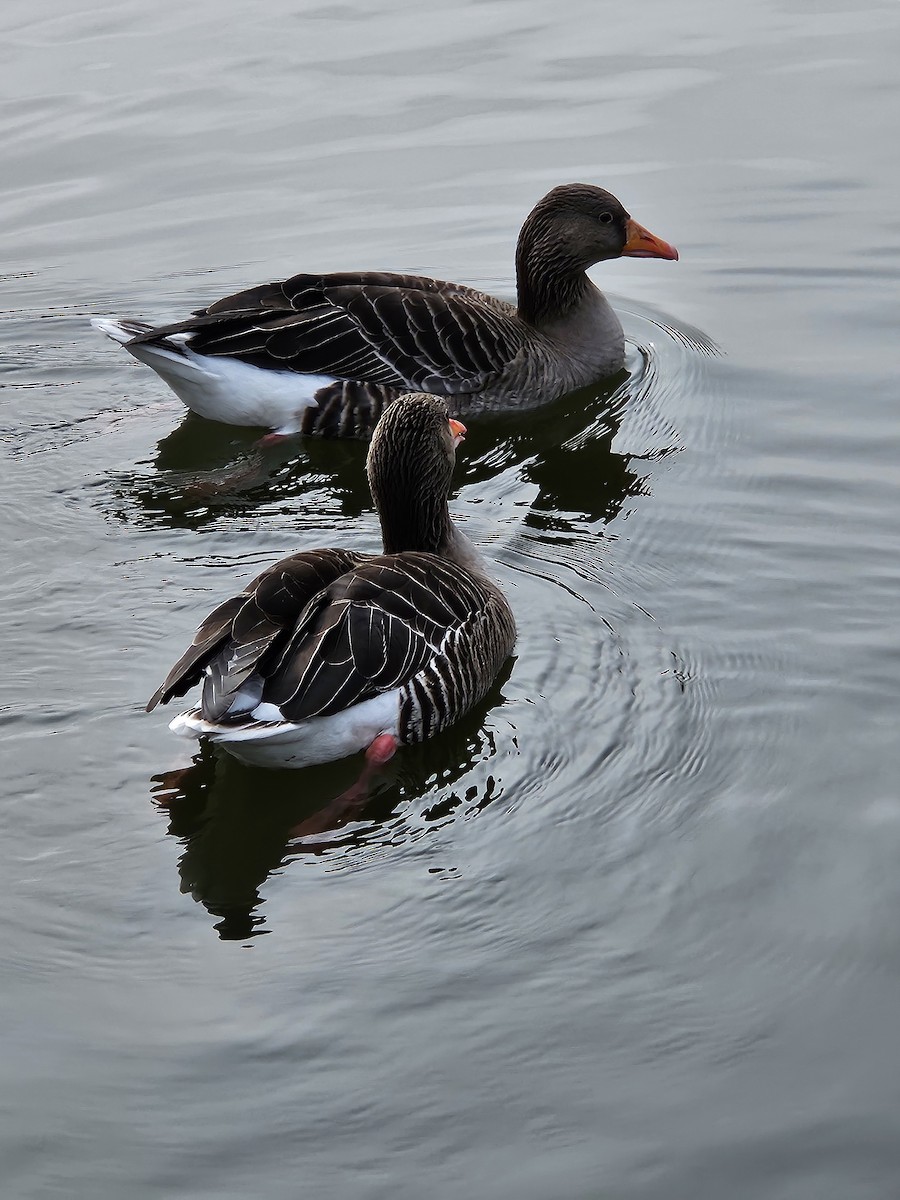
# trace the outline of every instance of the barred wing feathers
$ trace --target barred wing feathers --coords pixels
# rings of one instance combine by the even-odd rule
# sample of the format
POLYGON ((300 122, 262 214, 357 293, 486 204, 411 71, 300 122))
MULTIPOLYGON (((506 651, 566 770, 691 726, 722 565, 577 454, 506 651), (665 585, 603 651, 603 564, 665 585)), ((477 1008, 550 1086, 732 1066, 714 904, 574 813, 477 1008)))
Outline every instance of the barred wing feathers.
POLYGON ((296 722, 312 717, 332 714, 380 693, 401 687, 422 673, 456 641, 466 624, 481 616, 492 590, 465 570, 427 553, 408 552, 370 559, 326 589, 304 615, 265 686, 264 699, 278 706, 287 721, 296 722))
POLYGON ((361 561, 363 556, 349 551, 322 549, 299 553, 285 558, 255 578, 243 592, 219 605, 200 625, 191 644, 146 706, 148 712, 158 704, 183 695, 207 674, 203 700, 220 715, 230 706, 234 695, 255 671, 266 663, 267 656, 277 654, 282 643, 289 638, 303 609, 328 584, 361 561))
POLYGON ((189 320, 138 335, 133 342, 152 342, 176 334, 190 333, 190 349, 202 355, 228 355, 257 366, 448 394, 478 392, 506 368, 524 347, 526 332, 512 306, 462 285, 415 276, 368 272, 294 276, 286 281, 266 284, 236 294, 198 311, 189 320))

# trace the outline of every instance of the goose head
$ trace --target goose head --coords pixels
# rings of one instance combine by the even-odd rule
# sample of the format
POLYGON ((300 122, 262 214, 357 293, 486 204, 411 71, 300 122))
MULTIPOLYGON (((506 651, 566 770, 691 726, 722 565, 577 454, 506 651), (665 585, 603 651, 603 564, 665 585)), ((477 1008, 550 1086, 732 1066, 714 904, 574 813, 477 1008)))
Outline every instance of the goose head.
POLYGON ((583 270, 598 262, 623 256, 648 257, 677 260, 678 252, 673 246, 651 233, 631 217, 619 200, 608 191, 593 185, 574 183, 556 187, 541 199, 526 219, 520 235, 520 245, 548 254, 553 246, 558 254, 583 270))
POLYGON ((584 274, 587 268, 599 262, 624 256, 678 260, 677 250, 634 220, 618 199, 605 189, 589 184, 573 183, 556 187, 541 199, 525 220, 518 241, 516 259, 520 312, 527 320, 556 316, 577 301, 587 284, 584 274))

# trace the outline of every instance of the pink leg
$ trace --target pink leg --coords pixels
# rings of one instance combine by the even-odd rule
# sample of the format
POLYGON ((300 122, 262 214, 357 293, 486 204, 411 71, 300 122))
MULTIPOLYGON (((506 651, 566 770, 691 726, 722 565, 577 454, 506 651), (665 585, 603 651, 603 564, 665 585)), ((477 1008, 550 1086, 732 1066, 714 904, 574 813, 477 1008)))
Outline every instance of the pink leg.
POLYGON ((255 444, 256 447, 263 449, 271 447, 298 435, 294 434, 281 433, 273 431, 260 438, 255 444))
POLYGON ((393 757, 400 743, 392 734, 382 734, 375 738, 366 750, 364 767, 355 783, 348 789, 304 821, 293 828, 290 834, 291 841, 311 835, 341 828, 363 807, 368 797, 369 784, 372 776, 393 757))
POLYGON ((198 477, 185 483, 183 487, 183 495, 187 498, 203 499, 234 491, 240 488, 257 484, 265 478, 262 457, 258 452, 251 451, 243 461, 239 460, 224 468, 207 472, 204 476, 198 477))

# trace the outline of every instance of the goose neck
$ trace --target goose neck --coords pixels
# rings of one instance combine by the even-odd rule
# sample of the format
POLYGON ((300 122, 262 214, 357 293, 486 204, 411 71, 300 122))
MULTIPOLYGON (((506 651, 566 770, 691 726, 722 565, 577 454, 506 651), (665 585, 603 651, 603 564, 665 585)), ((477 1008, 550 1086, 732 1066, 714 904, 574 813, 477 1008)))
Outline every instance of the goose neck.
POLYGON ((528 323, 538 327, 559 324, 582 305, 593 287, 585 271, 585 263, 561 246, 540 221, 527 222, 521 231, 516 253, 517 296, 519 315, 528 323))

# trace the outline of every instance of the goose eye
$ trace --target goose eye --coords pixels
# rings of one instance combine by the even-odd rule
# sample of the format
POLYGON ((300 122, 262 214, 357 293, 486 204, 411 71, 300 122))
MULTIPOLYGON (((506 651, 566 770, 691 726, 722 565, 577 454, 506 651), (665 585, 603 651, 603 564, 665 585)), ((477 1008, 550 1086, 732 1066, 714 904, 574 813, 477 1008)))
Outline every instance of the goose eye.
POLYGON ((606 224, 611 223, 613 219, 612 215, 609 211, 605 211, 600 213, 599 218, 600 222, 606 224))

